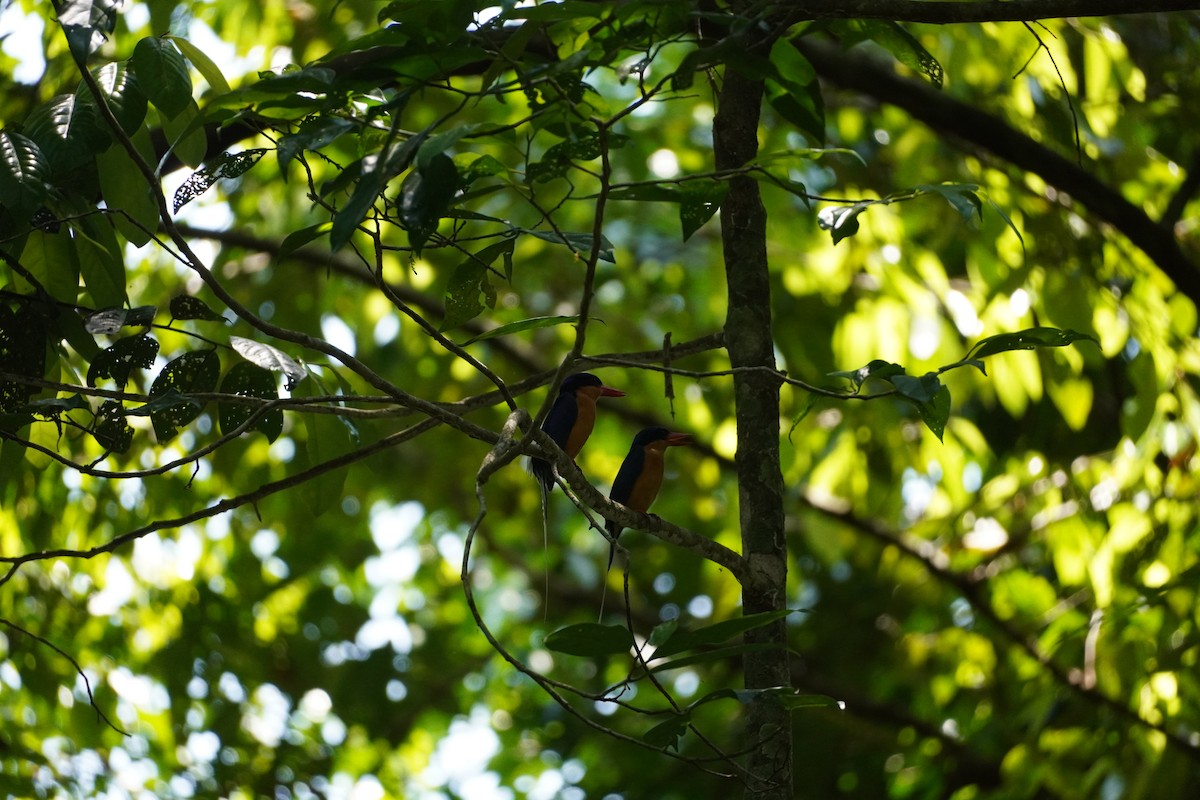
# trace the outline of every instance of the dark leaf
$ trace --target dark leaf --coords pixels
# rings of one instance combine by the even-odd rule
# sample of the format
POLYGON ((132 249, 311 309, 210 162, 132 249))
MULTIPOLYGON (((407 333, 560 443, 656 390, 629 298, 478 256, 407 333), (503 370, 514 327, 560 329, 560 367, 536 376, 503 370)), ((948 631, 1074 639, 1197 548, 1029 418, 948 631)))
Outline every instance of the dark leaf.
POLYGON ((290 134, 281 138, 278 143, 277 154, 282 175, 287 177, 287 164, 302 152, 308 150, 317 150, 328 145, 343 135, 355 129, 356 125, 352 121, 334 117, 321 117, 303 121, 296 134, 290 134))
POLYGON ((642 740, 652 746, 662 748, 678 749, 680 739, 687 731, 691 716, 685 715, 673 715, 665 721, 656 725, 645 732, 642 736, 642 740))
MULTIPOLYGON (((105 101, 122 128, 127 134, 131 134, 140 127, 145 119, 147 111, 147 99, 139 87, 135 76, 125 62, 110 62, 93 70, 92 73, 105 101)), ((89 103, 94 103, 95 99, 82 82, 75 93, 89 103)))
MULTIPOLYGON (((551 243, 566 246, 582 258, 587 258, 592 252, 594 238, 591 233, 583 233, 565 232, 561 234, 551 231, 521 229, 522 232, 551 243)), ((606 237, 601 236, 598 256, 600 260, 615 264, 614 247, 606 237)))
POLYGON ((937 375, 931 372, 919 377, 910 376, 905 374, 896 374, 887 379, 894 385, 901 396, 919 403, 931 402, 943 387, 937 375))
POLYGON ((476 336, 462 343, 462 346, 515 333, 566 324, 576 324, 579 319, 578 315, 535 317, 499 326, 476 336))
POLYGON ((177 404, 150 415, 158 443, 165 443, 178 434, 178 429, 194 420, 202 412, 203 404, 185 396, 191 393, 214 391, 219 378, 220 362, 214 349, 187 353, 169 362, 155 380, 148 394, 153 399, 173 390, 183 396, 177 404))
MULTIPOLYGON (((45 373, 48 330, 44 319, 31 305, 25 304, 14 310, 5 302, 0 302, 0 371, 35 379, 41 379, 45 373)), ((18 381, 0 380, 0 412, 11 412, 25 405, 29 398, 40 391, 38 387, 18 381)))
POLYGON ((4 206, 14 213, 18 213, 27 218, 45 198, 50 166, 37 143, 23 135, 6 131, 0 131, 0 194, 4 199, 4 206))
POLYGON ((708 626, 693 630, 681 629, 652 654, 655 659, 700 647, 717 645, 746 632, 772 623, 785 618, 793 612, 790 608, 777 611, 757 613, 722 621, 708 626))
POLYGON ((129 450, 132 443, 133 433, 132 427, 126 422, 124 410, 119 402, 110 400, 104 402, 96 414, 91 432, 96 441, 108 451, 124 453, 129 450))
POLYGON ((871 203, 857 203, 850 206, 827 206, 818 213, 818 224, 821 229, 830 231, 835 245, 844 239, 854 235, 859 229, 858 217, 871 203))
MULTIPOLYGON (((272 400, 278 398, 277 378, 273 372, 247 362, 239 362, 232 367, 223 378, 220 389, 222 393, 272 400)), ((228 434, 244 423, 255 412, 255 406, 226 403, 219 403, 218 412, 220 429, 223 434, 228 434)), ((259 431, 272 443, 283 431, 283 411, 277 407, 259 418, 253 429, 259 431)))
POLYGON ((1000 334, 984 338, 975 344, 969 353, 974 359, 980 359, 1002 352, 1018 350, 1029 350, 1041 347, 1062 347, 1078 341, 1090 341, 1097 344, 1095 337, 1067 329, 1060 329, 1049 327, 1036 327, 1016 332, 1000 334))
POLYGON ((680 193, 680 208, 679 212, 683 238, 685 242, 703 225, 716 214, 728 191, 728 183, 713 181, 695 181, 682 185, 680 193))
POLYGON ((111 138, 94 102, 89 102, 77 94, 58 96, 34 109, 26 120, 23 132, 37 144, 53 171, 57 174, 68 172, 80 166, 109 147, 111 138))
POLYGON ((177 117, 192 104, 192 85, 185 58, 170 40, 157 37, 147 37, 137 43, 132 54, 131 63, 141 89, 149 100, 160 110, 165 118, 170 119, 177 117))
POLYGON ((498 257, 511 255, 515 244, 515 236, 490 245, 469 257, 455 268, 448 283, 444 300, 446 312, 439 330, 444 331, 458 327, 477 316, 484 308, 479 299, 480 293, 490 290, 490 284, 487 279, 488 268, 498 257))
POLYGON ((452 159, 443 153, 434 155, 423 167, 419 164, 407 177, 402 184, 397 204, 401 221, 408 233, 409 242, 415 253, 419 254, 423 246, 437 229, 438 224, 449 208, 450 203, 460 188, 460 182, 457 170, 452 159))
POLYGON ((561 628, 552 632, 545 638, 545 646, 551 650, 572 655, 600 657, 627 653, 634 647, 634 640, 628 629, 619 625, 604 625, 596 623, 581 623, 561 628))
POLYGON ((204 320, 228 322, 226 318, 211 309, 201 299, 187 295, 178 295, 170 300, 169 311, 173 320, 204 320))
POLYGON ((888 380, 897 375, 903 375, 906 371, 900 365, 877 359, 856 370, 844 371, 829 373, 830 377, 844 378, 853 382, 857 391, 868 378, 873 377, 888 380))
POLYGON ((85 64, 89 56, 103 44, 114 30, 119 8, 123 0, 65 0, 57 5, 57 15, 59 23, 63 29, 71 54, 77 64, 85 64))
POLYGON ((147 369, 151 367, 158 352, 159 346, 158 342, 145 333, 119 340, 104 350, 92 360, 87 376, 87 386, 95 387, 100 380, 111 379, 123 390, 129 379, 130 374, 134 368, 147 369))
POLYGON ((267 150, 262 148, 257 148, 233 153, 223 153, 212 162, 193 173, 175 192, 173 203, 173 212, 178 212, 181 207, 202 194, 220 179, 236 178, 251 168, 267 150))

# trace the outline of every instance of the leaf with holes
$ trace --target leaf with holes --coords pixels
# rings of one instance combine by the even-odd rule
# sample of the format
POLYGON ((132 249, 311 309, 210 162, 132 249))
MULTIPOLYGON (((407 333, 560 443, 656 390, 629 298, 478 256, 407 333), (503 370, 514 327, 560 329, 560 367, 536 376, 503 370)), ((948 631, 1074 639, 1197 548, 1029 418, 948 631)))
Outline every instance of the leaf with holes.
POLYGON ((176 191, 173 201, 173 212, 178 212, 181 207, 202 194, 220 179, 236 178, 254 166, 267 150, 263 148, 256 148, 235 153, 224 152, 212 162, 193 173, 176 191))
POLYGON ((481 293, 485 293, 491 288, 487 278, 487 272, 492 263, 501 256, 510 257, 515 245, 515 238, 508 238, 491 245, 470 256, 455 268, 448 283, 444 300, 446 312, 439 330, 443 331, 452 329, 462 325, 482 312, 484 307, 479 298, 481 293))
MULTIPOLYGON (((238 362, 227 372, 221 382, 220 391, 227 394, 271 400, 278 399, 277 377, 271 371, 247 362, 238 362)), ((218 418, 221 432, 227 435, 246 422, 256 410, 256 406, 224 402, 218 405, 218 418)), ((261 433, 272 443, 282 432, 284 419, 282 410, 276 408, 259 417, 252 429, 261 433)))
POLYGON ((308 374, 305 368, 285 353, 272 346, 252 340, 237 336, 230 336, 230 344, 232 348, 248 361, 270 371, 283 373, 286 377, 288 389, 303 380, 308 374))
POLYGON ((165 443, 177 435, 180 428, 195 419, 203 409, 203 403, 186 396, 192 393, 213 392, 219 380, 220 362, 215 350, 188 352, 168 363, 156 378, 149 392, 149 397, 153 400, 173 390, 182 396, 180 401, 167 408, 150 414, 158 443, 165 443))
POLYGON ((88 386, 95 387, 100 380, 111 378, 122 390, 128 382, 132 370, 136 368, 147 369, 151 367, 158 352, 159 346, 158 342, 147 334, 142 334, 119 340, 104 350, 93 359, 89 368, 86 380, 88 386))
POLYGON ((96 441, 107 451, 124 453, 128 451, 132 443, 133 435, 133 429, 126 421, 124 409, 119 402, 110 400, 103 403, 95 416, 91 432, 96 441))
MULTIPOLYGON (((44 319, 31 305, 24 304, 15 309, 10 308, 7 302, 0 302, 0 371, 14 375, 40 380, 45 373, 47 345, 47 329, 44 319)), ((0 412, 10 412, 23 406, 31 396, 40 391, 37 387, 18 380, 0 380, 0 412)))
POLYGON ((187 295, 177 295, 170 301, 169 310, 173 320, 204 320, 228 322, 226 318, 211 309, 201 299, 187 295))

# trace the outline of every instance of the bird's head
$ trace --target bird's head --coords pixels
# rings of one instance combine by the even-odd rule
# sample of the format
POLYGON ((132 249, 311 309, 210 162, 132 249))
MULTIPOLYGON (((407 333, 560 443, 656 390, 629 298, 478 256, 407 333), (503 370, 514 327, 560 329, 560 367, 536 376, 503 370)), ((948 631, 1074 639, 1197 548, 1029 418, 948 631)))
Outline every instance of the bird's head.
POLYGON ((595 399, 601 396, 622 397, 626 393, 604 385, 600 378, 590 373, 583 372, 568 376, 563 382, 560 389, 560 394, 567 394, 584 393, 595 399))
POLYGON ((633 441, 633 447, 638 448, 652 449, 662 452, 666 447, 687 445, 691 440, 690 435, 684 433, 672 432, 664 427, 650 427, 644 429, 637 434, 633 441))

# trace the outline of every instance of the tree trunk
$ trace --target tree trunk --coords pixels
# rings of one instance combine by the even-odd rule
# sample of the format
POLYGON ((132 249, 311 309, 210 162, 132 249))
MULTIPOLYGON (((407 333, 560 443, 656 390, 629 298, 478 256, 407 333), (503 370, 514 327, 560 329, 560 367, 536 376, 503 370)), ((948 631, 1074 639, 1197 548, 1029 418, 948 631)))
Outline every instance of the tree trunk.
MULTIPOLYGON (((766 215, 757 182, 747 177, 734 177, 720 211, 729 300, 725 334, 732 367, 764 367, 762 371, 738 372, 734 375, 738 448, 736 457, 743 553, 749 563, 750 579, 743 588, 744 614, 778 610, 785 606, 787 565, 779 444, 779 380, 768 371, 775 368, 772 332, 770 285, 766 245, 766 215)), ((746 796, 757 800, 793 798, 792 751, 789 713, 769 698, 749 703, 746 716, 748 745, 754 745, 747 765, 754 778, 746 796)), ((718 169, 738 168, 757 156, 757 133, 764 85, 727 68, 719 95, 714 127, 715 162, 718 169)), ((748 633, 746 643, 768 642, 779 645, 764 652, 747 654, 744 660, 745 686, 750 690, 789 685, 786 624, 782 621, 748 633)))

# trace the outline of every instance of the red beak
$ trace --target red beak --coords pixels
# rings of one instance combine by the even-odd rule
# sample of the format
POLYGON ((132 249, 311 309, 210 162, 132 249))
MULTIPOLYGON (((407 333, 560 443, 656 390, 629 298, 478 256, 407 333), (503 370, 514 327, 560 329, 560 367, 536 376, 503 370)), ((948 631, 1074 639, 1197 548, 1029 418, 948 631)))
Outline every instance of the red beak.
POLYGON ((601 396, 621 397, 625 396, 625 393, 616 389, 606 386, 599 387, 601 396))
POLYGON ((684 433, 668 433, 666 440, 666 446, 680 446, 688 444, 691 442, 691 435, 684 433))

